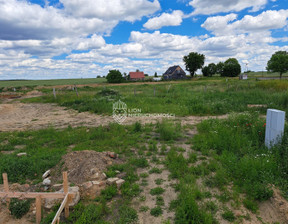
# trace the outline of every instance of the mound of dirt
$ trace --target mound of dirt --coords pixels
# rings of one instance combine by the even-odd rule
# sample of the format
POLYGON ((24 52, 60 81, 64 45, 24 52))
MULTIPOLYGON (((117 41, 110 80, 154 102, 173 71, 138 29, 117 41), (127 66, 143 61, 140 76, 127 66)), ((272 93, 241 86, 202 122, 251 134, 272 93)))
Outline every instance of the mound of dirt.
POLYGON ((97 152, 89 150, 85 150, 83 151, 77 151, 71 152, 63 156, 61 162, 56 167, 52 169, 52 177, 51 179, 53 183, 60 182, 62 181, 62 172, 67 170, 68 174, 68 178, 69 182, 78 185, 83 183, 87 181, 96 179, 98 180, 105 179, 105 175, 102 174, 107 170, 107 167, 115 164, 119 164, 124 162, 118 158, 114 159, 110 158, 106 152, 97 152))

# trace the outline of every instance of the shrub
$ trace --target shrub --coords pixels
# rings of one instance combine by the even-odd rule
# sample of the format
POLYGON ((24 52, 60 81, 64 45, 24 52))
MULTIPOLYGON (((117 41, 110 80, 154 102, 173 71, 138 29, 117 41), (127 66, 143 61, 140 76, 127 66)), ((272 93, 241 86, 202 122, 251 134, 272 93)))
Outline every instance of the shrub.
POLYGON ((142 126, 140 122, 135 122, 134 124, 133 131, 136 132, 141 132, 142 128, 142 126))
POLYGON ((29 210, 30 208, 31 200, 21 200, 14 198, 12 198, 9 207, 9 209, 11 213, 15 218, 19 219, 23 217, 29 210))
POLYGON ((109 200, 110 200, 115 196, 117 195, 117 187, 114 185, 110 185, 112 186, 109 186, 103 190, 101 191, 101 195, 102 195, 104 199, 109 200))
POLYGON ((153 216, 157 217, 161 215, 162 214, 163 214, 162 208, 158 206, 156 207, 151 209, 150 214, 153 216))
POLYGON ((150 192, 151 195, 160 195, 164 193, 166 191, 164 189, 160 187, 157 187, 150 190, 150 192))
POLYGON ((157 123, 157 130, 159 134, 160 132, 160 139, 167 141, 173 140, 177 139, 180 135, 181 129, 181 125, 179 124, 176 125, 172 123, 165 120, 164 121, 163 119, 161 123, 157 123))
POLYGON ((107 81, 107 82, 112 83, 120 83, 124 81, 124 77, 123 79, 121 72, 118 70, 110 70, 106 77, 107 81))

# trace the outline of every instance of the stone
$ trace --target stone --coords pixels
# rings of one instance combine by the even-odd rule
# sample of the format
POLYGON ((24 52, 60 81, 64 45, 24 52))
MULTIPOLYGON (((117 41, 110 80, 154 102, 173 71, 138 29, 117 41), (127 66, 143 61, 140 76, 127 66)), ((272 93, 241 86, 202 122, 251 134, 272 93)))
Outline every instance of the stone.
POLYGON ((105 180, 107 177, 108 176, 104 173, 102 173, 102 175, 104 178, 105 180))
MULTIPOLYGON (((75 195, 75 196, 69 204, 69 206, 73 207, 74 206, 78 203, 80 199, 80 194, 78 185, 73 187, 69 187, 68 189, 69 193, 74 193, 75 195)), ((61 203, 63 200, 64 199, 59 199, 47 198, 46 200, 45 198, 44 206, 46 209, 50 209, 57 204, 61 203)), ((63 187, 61 190, 54 192, 57 193, 62 193, 64 192, 63 187)))
POLYGON ((63 186, 63 184, 55 184, 52 186, 56 191, 61 189, 63 186))
POLYGON ((51 184, 51 180, 48 178, 47 178, 43 180, 42 184, 46 186, 50 186, 51 184))
POLYGON ((116 177, 114 178, 109 178, 107 179, 107 183, 108 185, 112 185, 116 183, 117 179, 118 180, 120 179, 116 177))
POLYGON ((92 181, 92 184, 95 185, 100 185, 101 182, 97 181, 92 181))
POLYGON ((116 159, 117 158, 117 154, 114 152, 107 152, 107 154, 105 155, 107 155, 111 158, 116 159))
POLYGON ((84 183, 83 182, 82 186, 84 189, 88 189, 92 187, 93 183, 92 185, 92 181, 89 181, 84 183))
POLYGON ((115 172, 116 174, 120 174, 121 172, 117 170, 115 172))
POLYGON ((25 152, 21 153, 18 153, 17 156, 19 157, 23 156, 27 156, 27 153, 25 152))
POLYGON ((50 174, 51 172, 51 170, 47 170, 42 176, 43 179, 47 178, 50 174))
POLYGON ((276 144, 278 144, 282 137, 284 133, 285 119, 285 112, 283 111, 272 109, 268 109, 267 112, 266 122, 265 141, 265 145, 269 148, 270 148, 276 144))
POLYGON ((124 185, 125 181, 126 180, 121 179, 118 179, 116 182, 117 187, 119 190, 123 183, 124 185))

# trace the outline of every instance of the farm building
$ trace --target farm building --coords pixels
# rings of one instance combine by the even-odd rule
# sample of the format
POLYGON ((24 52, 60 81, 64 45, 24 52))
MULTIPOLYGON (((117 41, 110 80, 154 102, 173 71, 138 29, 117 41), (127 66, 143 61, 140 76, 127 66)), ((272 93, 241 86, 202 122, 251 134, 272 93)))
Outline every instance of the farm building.
POLYGON ((129 76, 131 81, 137 81, 141 80, 144 81, 145 77, 144 72, 137 71, 135 72, 129 72, 129 76))
POLYGON ((178 65, 174 66, 173 66, 168 69, 163 75, 163 79, 165 80, 174 79, 186 79, 186 74, 184 70, 178 65))

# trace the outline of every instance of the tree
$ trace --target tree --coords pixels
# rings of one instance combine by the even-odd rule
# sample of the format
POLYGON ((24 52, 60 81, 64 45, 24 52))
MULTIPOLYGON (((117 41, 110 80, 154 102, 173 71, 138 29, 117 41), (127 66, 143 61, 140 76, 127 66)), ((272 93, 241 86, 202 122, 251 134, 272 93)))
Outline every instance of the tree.
POLYGON ((195 73, 198 69, 201 69, 204 64, 205 60, 205 55, 197 53, 198 52, 192 52, 188 55, 183 57, 183 62, 185 63, 186 69, 186 70, 190 72, 191 76, 193 77, 195 73))
POLYGON ((271 72, 279 72, 280 74, 280 79, 282 78, 282 74, 288 71, 288 52, 286 51, 278 51, 273 54, 267 64, 267 65, 266 69, 271 72))
POLYGON ((235 77, 238 76, 241 72, 241 67, 237 59, 233 58, 230 58, 224 62, 223 73, 222 72, 221 76, 231 77, 235 77))
POLYGON ((207 76, 211 77, 212 75, 216 74, 217 68, 217 67, 214 63, 210 63, 208 66, 204 66, 202 69, 202 72, 203 76, 207 76))
POLYGON ((222 77, 223 75, 224 63, 223 62, 219 62, 216 66, 216 73, 221 75, 222 77))
POLYGON ((154 77, 158 77, 157 72, 155 72, 154 77))
POLYGON ((108 73, 106 78, 109 83, 120 83, 124 80, 123 79, 121 72, 118 70, 110 70, 109 73, 108 73))

